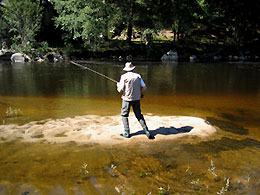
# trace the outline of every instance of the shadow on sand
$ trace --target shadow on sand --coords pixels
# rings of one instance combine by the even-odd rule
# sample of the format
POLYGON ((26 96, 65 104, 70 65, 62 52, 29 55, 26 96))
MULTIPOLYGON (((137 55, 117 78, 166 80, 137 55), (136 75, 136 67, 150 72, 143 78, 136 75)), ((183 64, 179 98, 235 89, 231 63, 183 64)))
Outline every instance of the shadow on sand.
MULTIPOLYGON (((159 134, 164 135, 170 135, 174 134, 187 133, 189 132, 194 128, 190 126, 185 126, 180 128, 176 128, 171 126, 172 127, 160 127, 157 129, 153 130, 149 130, 152 137, 155 138, 155 136, 159 134)), ((142 130, 141 130, 139 131, 138 131, 134 133, 130 134, 130 137, 141 135, 146 133, 142 130)))

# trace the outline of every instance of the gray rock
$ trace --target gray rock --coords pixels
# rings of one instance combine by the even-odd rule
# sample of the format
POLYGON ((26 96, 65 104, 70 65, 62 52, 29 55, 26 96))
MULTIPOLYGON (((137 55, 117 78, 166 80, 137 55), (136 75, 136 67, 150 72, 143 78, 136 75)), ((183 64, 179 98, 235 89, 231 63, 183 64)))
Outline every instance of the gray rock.
POLYGON ((172 50, 171 49, 168 53, 167 51, 167 54, 165 54, 161 57, 161 61, 178 61, 178 56, 177 52, 176 52, 172 50))
POLYGON ((197 60, 197 56, 195 55, 191 55, 189 58, 191 62, 193 62, 197 60))
POLYGON ((28 55, 24 54, 23 55, 25 59, 25 62, 31 62, 32 61, 30 57, 28 55))
POLYGON ((53 52, 55 51, 51 52, 50 52, 45 55, 44 58, 51 62, 58 62, 63 61, 63 57, 62 56, 59 52, 53 52))
POLYGON ((215 55, 213 58, 214 61, 218 61, 222 60, 222 56, 219 55, 215 55))
POLYGON ((24 63, 25 62, 25 58, 23 54, 21 53, 14 53, 11 57, 12 64, 13 63, 24 63))

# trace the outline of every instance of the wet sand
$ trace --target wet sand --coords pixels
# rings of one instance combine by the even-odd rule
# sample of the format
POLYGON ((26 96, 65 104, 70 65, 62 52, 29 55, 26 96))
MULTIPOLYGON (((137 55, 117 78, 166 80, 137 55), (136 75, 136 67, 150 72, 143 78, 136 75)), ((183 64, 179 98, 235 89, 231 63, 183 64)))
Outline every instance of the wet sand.
POLYGON ((141 142, 148 142, 175 139, 185 135, 201 137, 206 137, 215 133, 216 129, 203 119, 195 117, 181 116, 154 116, 149 114, 145 116, 147 124, 151 133, 155 139, 149 140, 144 133, 140 125, 134 116, 131 114, 129 118, 131 138, 127 139, 120 136, 120 133, 123 133, 123 127, 120 116, 103 116, 91 115, 77 116, 72 118, 56 119, 57 120, 50 119, 39 121, 34 121, 20 126, 15 124, 7 125, 0 125, 0 132, 1 142, 9 142, 18 140, 22 142, 32 142, 55 143, 59 143, 74 142, 80 144, 93 144, 114 145, 123 143, 130 144, 141 142))

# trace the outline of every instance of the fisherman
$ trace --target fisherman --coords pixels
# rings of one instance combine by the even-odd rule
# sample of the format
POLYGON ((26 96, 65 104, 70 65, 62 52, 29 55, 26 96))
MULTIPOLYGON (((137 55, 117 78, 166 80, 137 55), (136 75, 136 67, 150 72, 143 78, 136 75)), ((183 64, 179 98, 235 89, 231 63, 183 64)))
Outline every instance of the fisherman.
POLYGON ((133 71, 135 67, 131 62, 127 62, 123 70, 127 72, 121 76, 120 80, 117 84, 117 91, 122 94, 122 105, 121 112, 122 120, 125 132, 121 134, 120 135, 126 138, 130 138, 130 131, 128 118, 131 105, 133 109, 135 116, 141 125, 146 135, 149 139, 153 139, 149 131, 144 118, 141 112, 140 105, 140 101, 142 93, 142 92, 146 90, 147 88, 140 74, 136 73, 133 72, 133 71))

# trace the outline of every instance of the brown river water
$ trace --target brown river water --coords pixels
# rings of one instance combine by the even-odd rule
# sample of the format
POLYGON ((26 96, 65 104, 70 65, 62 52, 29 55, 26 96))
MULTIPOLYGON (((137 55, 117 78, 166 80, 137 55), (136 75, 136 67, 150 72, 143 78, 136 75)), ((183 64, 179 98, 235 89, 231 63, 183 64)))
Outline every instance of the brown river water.
MULTIPOLYGON (((72 142, 60 144, 36 143, 23 143, 18 140, 6 143, 0 136, 0 194, 133 194, 137 195, 150 194, 260 194, 260 63, 172 63, 166 64, 159 62, 135 62, 137 72, 141 74, 148 88, 142 100, 142 113, 163 116, 193 116, 205 119, 217 128, 217 133, 208 138, 186 137, 169 141, 107 146, 91 144, 85 145, 78 145, 72 142)), ((121 100, 114 83, 88 71, 80 69, 68 63, 55 63, 51 64, 43 63, 13 64, 5 62, 0 62, 0 125, 13 124, 24 124, 45 119, 57 119, 85 115, 93 115, 108 116, 120 114, 121 100)), ((124 63, 118 62, 90 61, 81 61, 80 63, 118 80, 123 72, 124 63)))

